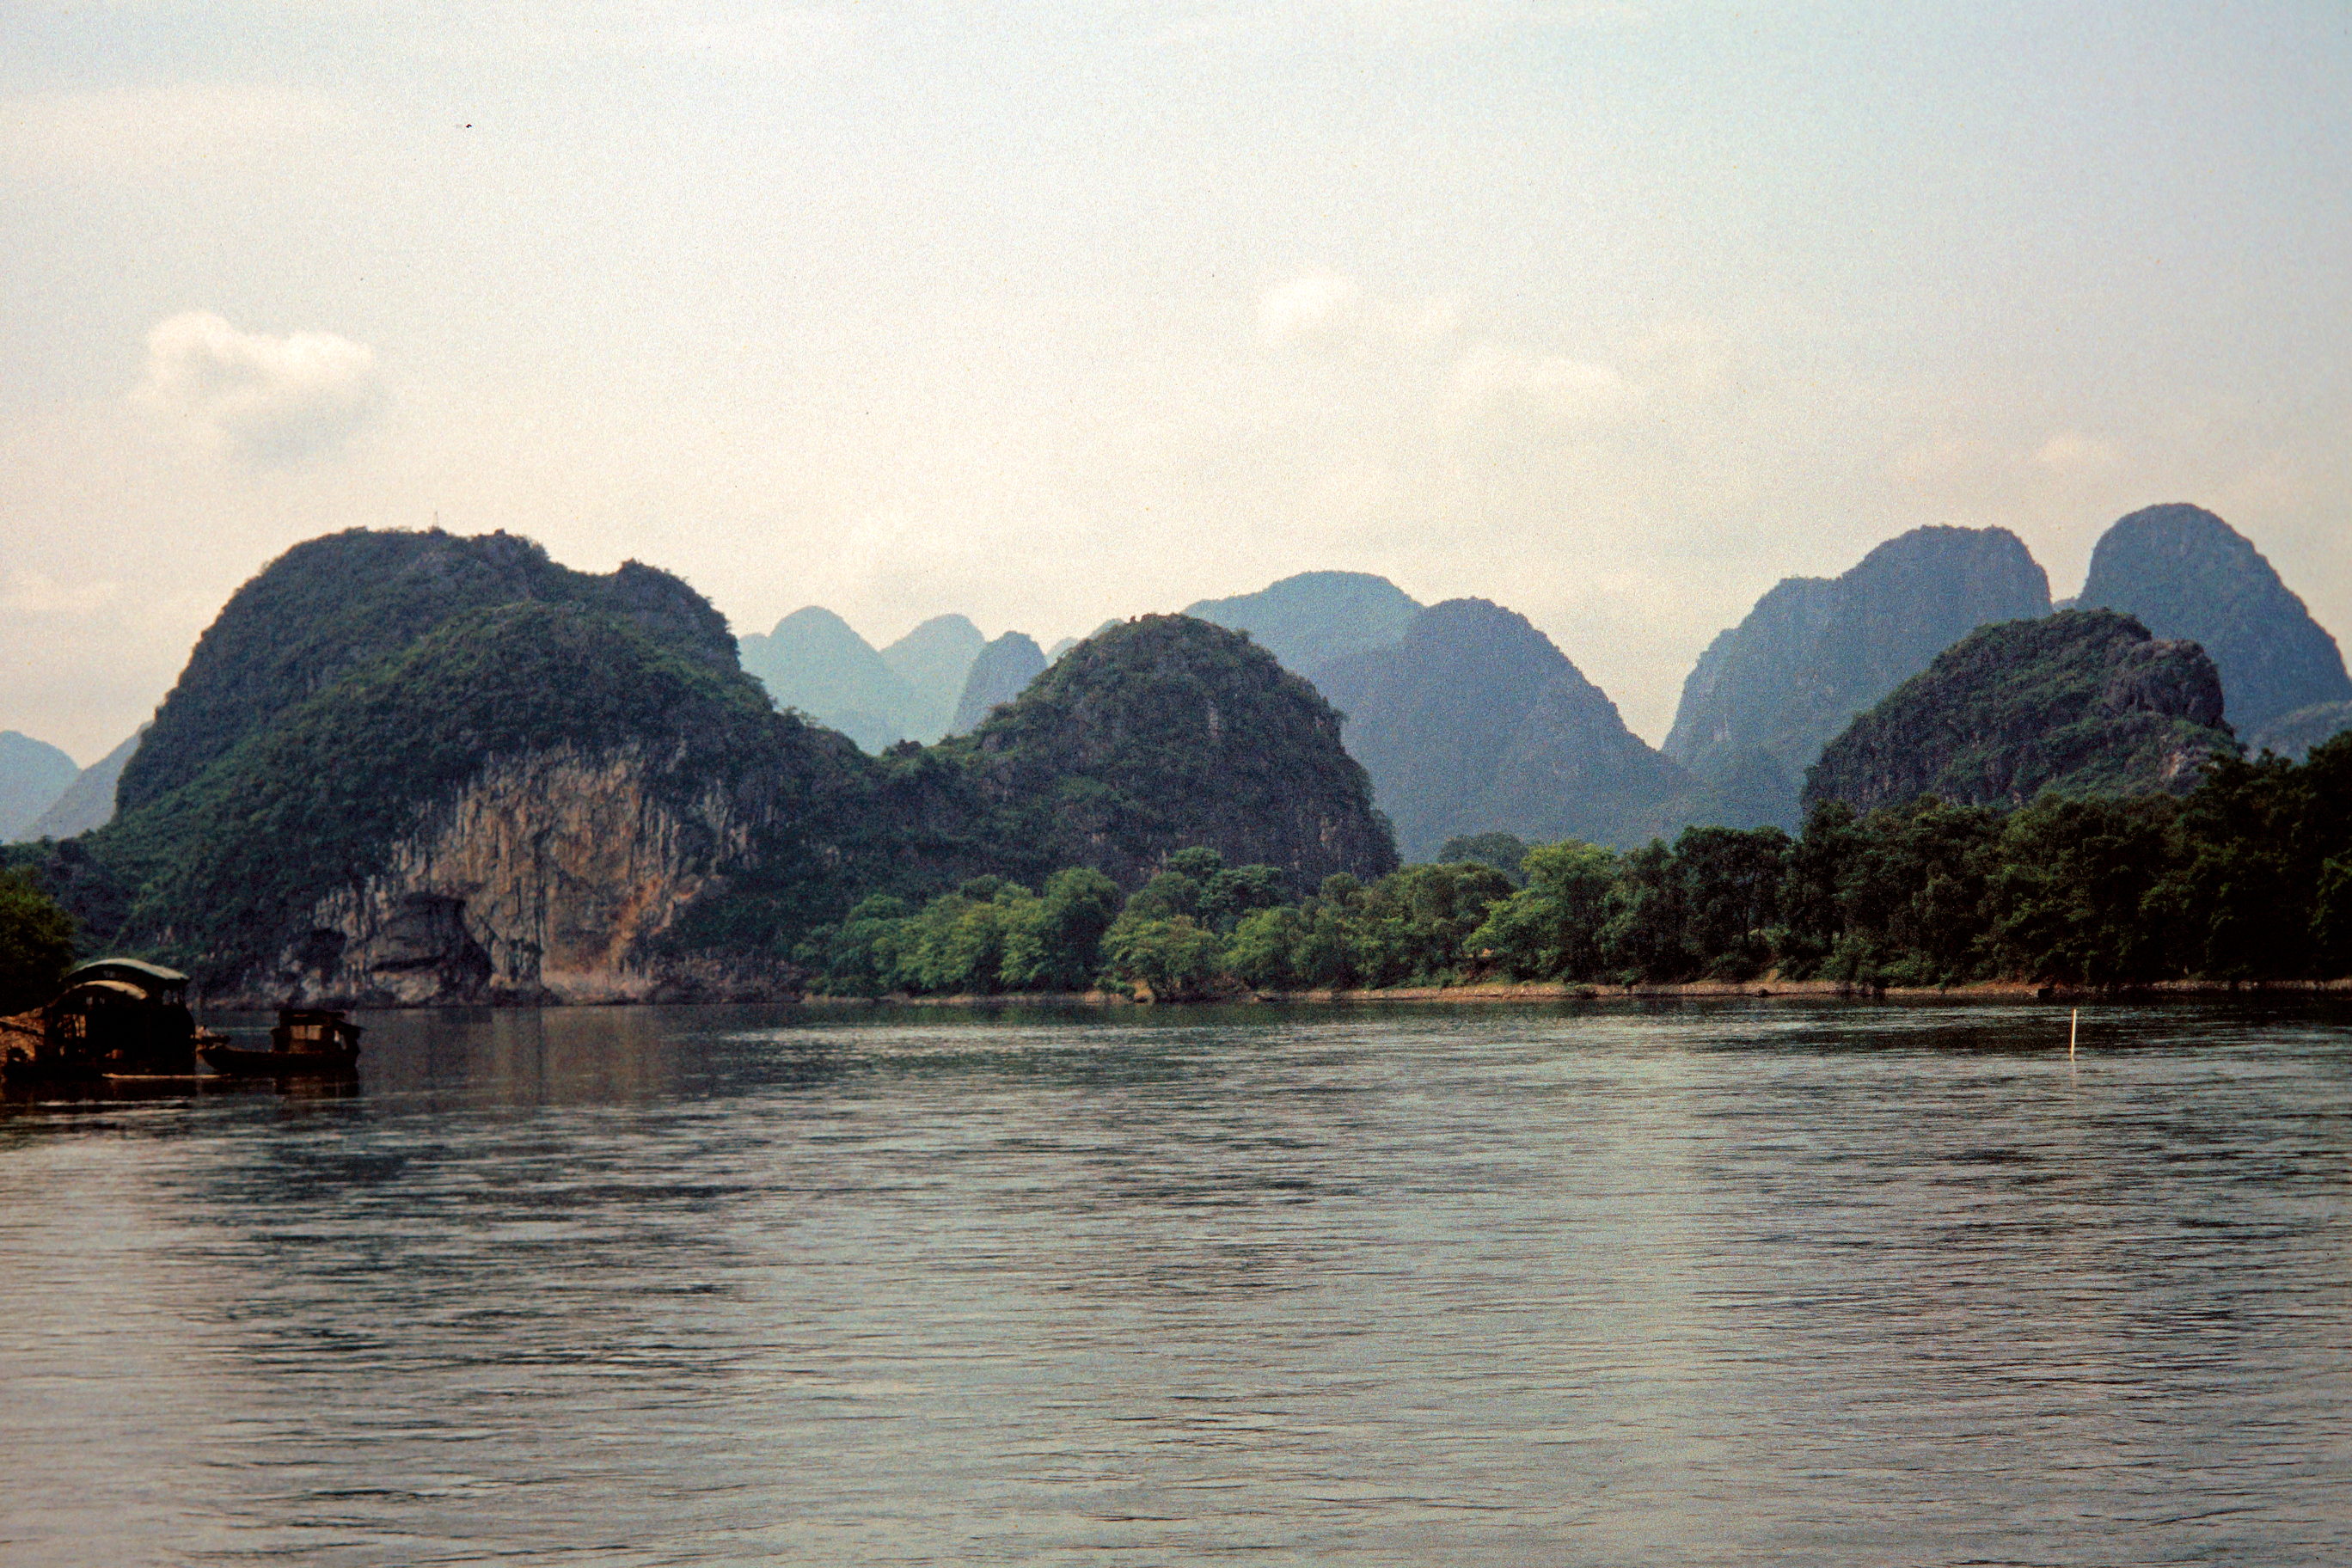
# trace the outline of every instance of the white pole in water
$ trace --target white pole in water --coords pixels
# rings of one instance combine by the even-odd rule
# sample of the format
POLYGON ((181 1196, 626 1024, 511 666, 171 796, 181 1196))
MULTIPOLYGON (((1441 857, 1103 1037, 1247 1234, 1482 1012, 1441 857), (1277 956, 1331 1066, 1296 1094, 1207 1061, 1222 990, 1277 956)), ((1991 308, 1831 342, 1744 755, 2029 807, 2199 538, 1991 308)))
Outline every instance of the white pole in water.
POLYGON ((2079 1027, 2079 1006, 2073 1010, 2072 1019, 2070 1023, 2069 1053, 2070 1063, 2075 1058, 2076 1049, 2076 1042, 2079 1027))

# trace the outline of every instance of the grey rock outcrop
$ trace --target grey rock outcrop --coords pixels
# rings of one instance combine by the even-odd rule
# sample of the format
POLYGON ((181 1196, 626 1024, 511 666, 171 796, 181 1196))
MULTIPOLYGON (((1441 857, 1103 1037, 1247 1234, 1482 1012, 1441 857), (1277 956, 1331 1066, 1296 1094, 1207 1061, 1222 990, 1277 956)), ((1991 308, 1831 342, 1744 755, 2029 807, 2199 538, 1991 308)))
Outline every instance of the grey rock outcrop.
POLYGON ((788 969, 753 975, 665 950, 660 939, 696 900, 724 886, 723 868, 747 858, 757 823, 737 797, 715 785, 686 804, 652 786, 656 764, 640 746, 591 753, 568 747, 492 760, 455 793, 423 808, 415 830, 391 847, 383 868, 355 886, 337 887, 310 909, 306 929, 278 956, 270 994, 362 1005, 464 1003, 609 1003, 691 996, 776 995, 796 989, 788 969))

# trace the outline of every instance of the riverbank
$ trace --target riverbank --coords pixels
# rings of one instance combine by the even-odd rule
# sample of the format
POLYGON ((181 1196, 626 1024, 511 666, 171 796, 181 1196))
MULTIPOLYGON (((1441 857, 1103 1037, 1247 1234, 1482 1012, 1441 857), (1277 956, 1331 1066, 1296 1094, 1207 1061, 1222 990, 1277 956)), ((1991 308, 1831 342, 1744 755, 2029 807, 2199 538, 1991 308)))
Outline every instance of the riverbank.
MULTIPOLYGON (((2131 987, 2076 987, 2026 981, 1986 981, 1945 987, 1874 987, 1824 980, 1786 981, 1769 976, 1747 982, 1613 984, 1490 982, 1439 986, 1278 991, 1231 990, 1158 997, 1141 986, 1133 994, 1124 991, 966 993, 941 994, 833 995, 759 987, 709 992, 625 994, 566 999, 544 991, 496 994, 471 1001, 403 1001, 382 996, 304 998, 302 1005, 371 1011, 455 1006, 589 1008, 621 1005, 762 1005, 853 1009, 889 1006, 988 1008, 1012 1006, 1094 1007, 1429 1003, 1468 1005, 1615 999, 1837 999, 1897 1002, 2032 1001, 2088 1003, 2129 999, 2204 999, 2239 995, 2306 995, 2352 998, 2352 976, 2325 981, 2168 981, 2131 987)), ((205 1012, 269 1012, 285 999, 234 994, 201 998, 205 1012)), ((37 1013, 0 1023, 39 1034, 37 1013)))
POLYGON ((1164 998, 1111 991, 863 996, 804 995, 800 1003, 815 1007, 982 1007, 1013 1005, 1128 1006, 1263 1004, 1354 1004, 1413 1003, 1486 1004, 1618 999, 1788 998, 1877 1000, 1895 1002, 2034 1000, 2084 1003, 2134 998, 2203 999, 2236 995, 2325 995, 2352 998, 2352 977, 2324 981, 2169 981, 2121 988, 2070 987, 2027 981, 1987 981, 1946 987, 1871 987, 1830 981, 1706 982, 1602 986, 1563 983, 1482 983, 1451 986, 1223 992, 1164 998))

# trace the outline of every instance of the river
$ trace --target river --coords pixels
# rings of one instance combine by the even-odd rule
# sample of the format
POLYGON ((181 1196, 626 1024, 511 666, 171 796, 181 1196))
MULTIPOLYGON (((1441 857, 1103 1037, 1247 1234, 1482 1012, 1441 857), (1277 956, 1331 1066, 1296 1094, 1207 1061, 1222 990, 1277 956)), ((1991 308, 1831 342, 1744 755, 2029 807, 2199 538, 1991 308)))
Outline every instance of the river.
POLYGON ((1031 1012, 658 1008, 373 1015, 356 1087, 0 1108, 0 1560, 14 1563, 585 1563, 2295 1564, 2352 1562, 2352 1012, 2338 1005, 2097 1006, 2070 1063, 2061 1008, 1777 1001, 1031 1012))

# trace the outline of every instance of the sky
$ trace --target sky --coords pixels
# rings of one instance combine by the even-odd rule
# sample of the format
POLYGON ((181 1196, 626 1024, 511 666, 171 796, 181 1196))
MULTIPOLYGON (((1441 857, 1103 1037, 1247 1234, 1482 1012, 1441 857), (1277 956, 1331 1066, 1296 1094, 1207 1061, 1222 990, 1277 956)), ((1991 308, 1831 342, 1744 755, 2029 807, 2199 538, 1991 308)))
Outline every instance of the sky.
POLYGON ((1525 613, 1656 742, 1700 649, 1782 576, 1835 574, 1885 538, 1927 523, 2011 528, 2070 595, 2104 527, 2144 504, 2196 501, 2250 536, 2330 631, 2352 635, 2352 8, 2341 4, 1547 4, 1535 0, 740 5, 0 1, 0 721, 93 762, 151 713, 226 596, 293 542, 349 526, 521 531, 585 571, 635 558, 682 574, 745 632, 821 603, 879 644, 948 611, 1043 641, 1320 568, 1381 573, 1423 601, 1476 595, 1525 613))

